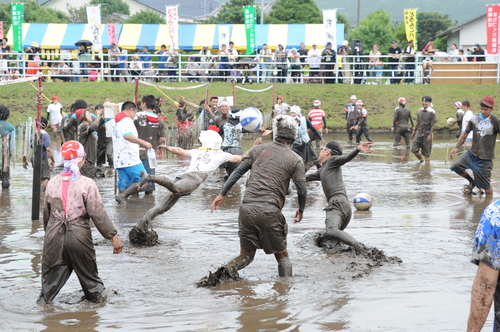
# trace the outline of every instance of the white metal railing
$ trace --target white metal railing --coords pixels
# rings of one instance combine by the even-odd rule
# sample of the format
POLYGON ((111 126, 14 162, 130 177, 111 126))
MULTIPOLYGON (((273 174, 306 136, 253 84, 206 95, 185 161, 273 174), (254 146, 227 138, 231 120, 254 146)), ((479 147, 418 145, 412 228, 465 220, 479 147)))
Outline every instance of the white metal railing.
MULTIPOLYGON (((356 56, 356 55, 337 57, 335 62, 330 63, 320 62, 315 64, 307 57, 302 57, 300 62, 293 63, 287 58, 286 62, 276 61, 273 54, 271 61, 263 62, 264 57, 257 55, 237 55, 238 61, 220 61, 219 55, 182 54, 173 56, 167 62, 149 61, 150 68, 134 69, 131 59, 136 54, 128 54, 126 59, 118 63, 109 61, 107 53, 93 54, 94 60, 86 62, 75 60, 55 59, 59 57, 67 57, 68 53, 45 53, 39 53, 40 61, 28 60, 28 53, 3 53, 0 62, 0 80, 6 80, 25 77, 33 74, 33 71, 42 70, 42 76, 47 80, 57 79, 65 81, 96 80, 95 81, 124 79, 130 81, 137 77, 146 81, 161 81, 168 82, 191 81, 214 82, 221 81, 242 83, 246 82, 289 83, 305 83, 309 82, 320 83, 382 83, 382 80, 406 80, 421 84, 427 77, 422 68, 422 61, 426 57, 419 54, 415 54, 415 61, 407 61, 411 58, 402 58, 408 62, 401 61, 388 63, 389 56, 381 54, 379 67, 369 63, 370 55, 356 56), (69 68, 61 68, 67 72, 62 75, 57 65, 63 61, 69 68), (413 65, 414 69, 407 69, 408 65, 413 65), (329 64, 334 69, 326 69, 329 64), (397 66, 392 69, 390 65, 397 66)), ((491 68, 471 69, 436 69, 430 79, 494 79, 498 85, 500 77, 499 56, 486 56, 496 61, 474 62, 466 62, 465 64, 497 65, 491 68), (438 74, 456 72, 456 74, 443 77, 438 74), (465 75, 470 72, 478 75, 465 75)), ((443 63, 441 58, 436 58, 433 63, 443 63)), ((449 62, 444 65, 453 64, 458 62, 449 62)), ((154 58, 159 55, 149 54, 154 58)), ((139 62, 142 66, 145 62, 139 62)))

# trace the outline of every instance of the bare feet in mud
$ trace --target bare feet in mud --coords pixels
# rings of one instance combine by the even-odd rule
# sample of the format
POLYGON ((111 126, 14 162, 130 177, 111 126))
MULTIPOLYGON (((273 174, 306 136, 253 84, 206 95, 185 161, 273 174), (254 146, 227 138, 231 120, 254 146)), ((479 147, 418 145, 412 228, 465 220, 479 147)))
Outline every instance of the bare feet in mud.
POLYGON ((203 277, 197 284, 197 287, 207 287, 205 288, 214 287, 228 281, 236 281, 240 279, 238 272, 234 269, 230 269, 225 266, 218 268, 214 273, 210 272, 208 276, 203 277))
POLYGON ((132 229, 129 233, 129 239, 130 243, 139 246, 155 246, 158 242, 158 237, 157 233, 153 230, 149 228, 149 223, 146 221, 141 221, 141 222, 132 228, 132 229))

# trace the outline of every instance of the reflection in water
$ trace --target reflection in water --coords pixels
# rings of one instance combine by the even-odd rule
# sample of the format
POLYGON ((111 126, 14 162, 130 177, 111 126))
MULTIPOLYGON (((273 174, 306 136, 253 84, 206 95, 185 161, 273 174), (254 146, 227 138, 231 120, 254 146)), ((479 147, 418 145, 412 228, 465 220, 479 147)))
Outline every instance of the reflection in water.
POLYGON ((398 149, 393 149, 393 162, 396 163, 405 163, 409 161, 410 152, 410 148, 396 148, 398 149))
POLYGON ((98 323, 100 318, 98 314, 95 310, 83 310, 75 312, 58 312, 54 309, 46 306, 43 316, 43 320, 39 323, 46 327, 40 331, 61 332, 70 331, 93 332, 98 331, 98 323))

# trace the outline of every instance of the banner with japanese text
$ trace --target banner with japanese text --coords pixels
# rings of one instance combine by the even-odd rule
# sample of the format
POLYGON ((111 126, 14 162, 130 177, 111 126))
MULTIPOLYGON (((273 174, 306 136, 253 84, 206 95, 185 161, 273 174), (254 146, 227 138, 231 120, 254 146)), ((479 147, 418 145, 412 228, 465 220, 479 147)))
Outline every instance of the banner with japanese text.
POLYGON ((219 25, 217 26, 218 30, 219 48, 220 49, 221 49, 223 44, 224 44, 227 46, 228 46, 230 39, 230 26, 228 25, 219 25))
POLYGON ((405 9, 404 12, 404 20, 406 36, 407 41, 413 40, 414 44, 415 49, 418 45, 417 41, 418 23, 417 13, 417 9, 405 9))
POLYGON ((486 50, 488 54, 498 54, 498 47, 499 43, 498 34, 498 21, 500 13, 500 5, 486 5, 486 25, 487 39, 486 43, 487 45, 486 50))
POLYGON ((0 22, 0 39, 3 39, 3 22, 0 22))
POLYGON ((254 54, 256 49, 256 31, 255 27, 256 21, 256 9, 254 5, 250 7, 244 7, 244 21, 246 33, 246 40, 247 44, 246 49, 246 55, 254 54))
POLYGON ((166 21, 168 28, 170 38, 172 43, 171 46, 170 50, 174 49, 178 49, 178 37, 179 25, 178 6, 166 6, 166 21))
POLYGON ((97 52, 102 51, 101 24, 101 15, 100 4, 95 6, 86 6, 88 23, 92 38, 91 42, 93 43, 92 50, 97 52))
POLYGON ((112 23, 114 24, 108 24, 108 36, 110 46, 112 43, 117 44, 118 41, 117 38, 116 24, 112 23))
POLYGON ((12 51, 17 52, 23 52, 23 45, 22 26, 24 19, 24 8, 23 4, 11 4, 12 29, 13 33, 13 42, 12 40, 13 47, 12 51))
POLYGON ((337 46, 336 33, 336 28, 337 22, 336 24, 337 16, 337 11, 336 9, 334 10, 323 10, 323 24, 325 33, 325 37, 324 44, 332 43, 333 49, 336 50, 338 45, 337 46))

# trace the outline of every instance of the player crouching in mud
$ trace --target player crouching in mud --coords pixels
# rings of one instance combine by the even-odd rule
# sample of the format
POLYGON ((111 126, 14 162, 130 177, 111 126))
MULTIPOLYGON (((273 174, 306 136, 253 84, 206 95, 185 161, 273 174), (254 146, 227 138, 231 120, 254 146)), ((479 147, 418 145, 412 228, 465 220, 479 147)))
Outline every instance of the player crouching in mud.
MULTIPOLYGON (((144 172, 141 173, 142 179, 140 187, 149 182, 154 182, 168 189, 169 191, 159 204, 148 210, 142 219, 129 233, 129 239, 132 244, 143 246, 151 246, 156 244, 158 238, 157 233, 147 228, 155 217, 168 211, 174 206, 181 197, 189 195, 201 185, 207 178, 211 174, 221 165, 227 162, 241 162, 244 155, 234 155, 221 151, 222 138, 216 131, 216 126, 214 130, 202 131, 199 137, 202 147, 197 149, 187 150, 177 147, 173 147, 161 145, 157 148, 166 150, 178 155, 191 158, 189 169, 172 180, 166 177, 157 175, 151 175, 144 172)), ((261 144, 261 139, 257 138, 253 146, 261 144)))
POLYGON ((366 142, 361 144, 346 155, 342 155, 343 151, 338 143, 333 141, 327 143, 321 150, 319 157, 319 162, 323 165, 317 170, 306 173, 306 181, 321 181, 322 187, 328 203, 325 209, 326 213, 325 223, 326 231, 319 235, 316 242, 318 246, 322 247, 326 246, 331 247, 335 246, 339 241, 358 249, 362 249, 363 245, 346 232, 344 230, 348 225, 351 219, 352 213, 350 202, 348 200, 343 180, 342 171, 342 166, 356 157, 360 151, 366 153, 372 153, 372 142, 366 142))
POLYGON ((288 256, 287 247, 287 236, 288 228, 285 218, 281 212, 285 201, 285 197, 292 178, 297 189, 299 208, 295 216, 295 222, 301 222, 307 195, 303 159, 289 148, 295 140, 297 133, 297 124, 292 116, 280 115, 273 119, 273 127, 275 131, 275 142, 263 144, 250 150, 240 165, 230 176, 220 193, 211 204, 211 211, 217 210, 223 202, 223 198, 237 181, 247 172, 251 170, 246 186, 245 194, 240 208, 238 221, 239 225, 240 254, 228 263, 201 280, 197 285, 203 287, 212 287, 228 280, 239 280, 238 270, 242 269, 252 262, 257 249, 263 249, 266 254, 274 254, 278 264, 278 272, 280 277, 292 277, 292 265, 288 256))

